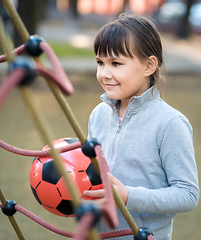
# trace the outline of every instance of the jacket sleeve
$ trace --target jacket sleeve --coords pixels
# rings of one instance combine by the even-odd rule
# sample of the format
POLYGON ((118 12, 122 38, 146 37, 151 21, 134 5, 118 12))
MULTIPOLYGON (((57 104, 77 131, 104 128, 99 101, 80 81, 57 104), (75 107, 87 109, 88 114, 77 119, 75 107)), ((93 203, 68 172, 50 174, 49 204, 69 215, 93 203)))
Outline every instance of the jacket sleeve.
POLYGON ((89 117, 88 126, 88 137, 87 135, 88 138, 92 138, 92 131, 91 130, 92 124, 93 112, 94 112, 93 110, 89 117))
POLYGON ((196 164, 195 160, 192 136, 192 129, 190 124, 186 118, 181 116, 179 117, 174 117, 167 125, 160 148, 159 152, 161 159, 161 165, 165 173, 166 173, 169 186, 164 188, 156 189, 148 189, 141 187, 128 187, 129 197, 128 195, 127 207, 129 211, 163 214, 174 214, 193 210, 197 206, 199 195, 198 177, 196 164))

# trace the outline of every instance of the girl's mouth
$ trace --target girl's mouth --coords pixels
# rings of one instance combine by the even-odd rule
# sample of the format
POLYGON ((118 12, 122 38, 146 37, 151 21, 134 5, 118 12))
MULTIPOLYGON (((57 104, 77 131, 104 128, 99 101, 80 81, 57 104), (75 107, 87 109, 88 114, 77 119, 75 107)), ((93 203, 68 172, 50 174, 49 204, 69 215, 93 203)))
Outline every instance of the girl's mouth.
POLYGON ((105 84, 105 85, 107 88, 114 87, 118 86, 120 84, 105 84))

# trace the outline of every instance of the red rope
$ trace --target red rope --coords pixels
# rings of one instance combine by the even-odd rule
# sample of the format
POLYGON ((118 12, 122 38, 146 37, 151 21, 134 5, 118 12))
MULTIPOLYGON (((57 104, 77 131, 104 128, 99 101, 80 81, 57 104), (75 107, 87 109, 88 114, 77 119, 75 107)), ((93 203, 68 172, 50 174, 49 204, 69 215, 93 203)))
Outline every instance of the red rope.
MULTIPOLYGON (((75 237, 75 233, 60 229, 61 228, 56 227, 40 218, 26 209, 21 206, 17 204, 16 203, 15 208, 16 210, 21 213, 27 217, 31 219, 40 225, 53 232, 62 236, 71 238, 75 237)), ((98 234, 102 239, 106 239, 118 237, 123 236, 132 235, 133 233, 131 229, 126 229, 122 230, 108 232, 98 234)), ((2 207, 2 203, 0 201, 0 208, 2 207)), ((147 240, 155 240, 151 238, 147 240)), ((89 220, 88 218, 87 222, 89 220)))
MULTIPOLYGON (((67 94, 71 94, 73 92, 73 88, 65 73, 60 64, 56 56, 48 44, 41 42, 40 46, 43 51, 45 52, 51 63, 52 64, 55 71, 55 75, 49 70, 40 66, 39 64, 37 65, 36 70, 39 73, 49 78, 55 82, 59 87, 64 92, 67 94)), ((7 96, 12 89, 13 88, 21 81, 25 75, 25 70, 21 68, 16 68, 11 72, 3 82, 0 89, 0 107, 7 96)), ((4 148, 4 149, 17 154, 27 156, 48 156, 49 154, 49 149, 45 150, 35 151, 22 149, 15 147, 12 146, 0 140, 0 147, 4 148)), ((62 152, 72 150, 81 146, 80 143, 74 143, 59 149, 62 152)), ((18 55, 22 54, 25 50, 25 47, 26 46, 22 45, 14 50, 18 55)), ((2 62, 6 61, 6 55, 2 55, 1 57, 0 55, 0 62, 2 62)))
POLYGON ((40 45, 41 50, 43 50, 48 58, 54 70, 54 72, 57 78, 57 85, 59 85, 65 93, 69 95, 73 93, 74 91, 74 89, 70 81, 64 71, 57 57, 54 52, 49 45, 45 42, 40 42, 39 47, 40 45))
POLYGON ((100 233, 101 238, 103 239, 107 239, 111 238, 120 237, 124 236, 133 235, 132 229, 126 229, 122 230, 112 231, 110 232, 100 233))
MULTIPOLYGON (((20 212, 24 215, 28 217, 37 223, 49 230, 58 234, 66 237, 73 238, 75 235, 76 234, 56 227, 40 218, 26 209, 21 206, 17 204, 16 206, 15 204, 15 209, 20 212)), ((117 237, 121 236, 132 235, 133 233, 131 229, 123 229, 125 230, 114 231, 110 232, 102 233, 99 234, 102 239, 105 239, 117 237)))
MULTIPOLYGON (((26 209, 19 205, 15 205, 15 209, 21 213, 34 221, 40 225, 51 231, 55 233, 66 237, 73 238, 75 235, 76 234, 56 227, 40 218, 26 209)), ((118 237, 130 235, 133 235, 132 229, 125 229, 123 230, 112 231, 110 232, 100 233, 99 235, 102 239, 106 239, 118 237)), ((153 237, 152 235, 148 236, 148 240, 155 240, 153 237)), ((2 207, 2 203, 0 201, 0 208, 2 207)))
POLYGON ((94 217, 92 213, 85 213, 81 218, 78 223, 76 232, 74 238, 74 240, 82 240, 86 239, 86 233, 89 228, 90 228, 93 221, 94 217))
POLYGON ((24 208, 19 205, 15 205, 15 209, 20 212, 24 215, 28 217, 37 223, 49 230, 63 236, 72 238, 74 235, 74 233, 69 232, 56 227, 49 223, 43 220, 37 216, 26 209, 24 208))
POLYGON ((155 240, 155 239, 153 235, 149 235, 147 239, 148 240, 155 240))
MULTIPOLYGON (((22 45, 13 50, 13 52, 17 54, 18 55, 20 55, 24 53, 25 51, 25 47, 23 43, 22 45)), ((6 62, 7 60, 7 55, 5 54, 6 55, 1 55, 0 58, 0 63, 6 62)))
MULTIPOLYGON (((18 148, 4 142, 5 141, 0 140, 0 147, 6 150, 15 154, 26 156, 33 157, 42 157, 49 156, 50 154, 50 150, 49 148, 44 150, 29 150, 18 148)), ((81 147, 81 145, 80 141, 76 142, 75 142, 68 145, 57 148, 56 148, 60 153, 73 150, 81 147)))
POLYGON ((46 77, 54 82, 60 89, 64 94, 69 95, 73 92, 70 89, 69 91, 69 87, 66 81, 66 79, 62 78, 60 77, 62 76, 58 76, 50 70, 45 68, 42 66, 38 64, 37 64, 36 68, 36 72, 41 75, 45 77, 46 77))
POLYGON ((6 77, 2 84, 0 88, 0 107, 1 107, 3 102, 13 88, 14 88, 19 82, 20 84, 21 78, 22 80, 26 73, 24 69, 20 68, 16 68, 6 77))
POLYGON ((99 161, 99 165, 100 169, 101 177, 105 191, 105 196, 107 203, 105 209, 104 207, 104 212, 105 218, 110 228, 114 228, 117 227, 118 223, 118 219, 117 215, 116 206, 113 196, 111 185, 107 172, 107 165, 102 149, 100 145, 96 145, 98 146, 95 146, 95 151, 98 157, 99 161))
MULTIPOLYGON (((64 94, 70 95, 74 92, 74 88, 62 67, 57 57, 54 52, 49 45, 45 42, 41 41, 39 44, 40 47, 43 52, 45 52, 45 53, 51 64, 53 68, 54 72, 54 74, 49 70, 45 69, 47 68, 42 67, 38 64, 36 65, 38 65, 36 70, 41 74, 49 78, 55 82, 64 94)), ((25 46, 24 44, 13 50, 13 52, 17 54, 18 55, 20 55, 25 52, 25 46)), ((6 54, 0 56, 0 63, 7 61, 6 54)))

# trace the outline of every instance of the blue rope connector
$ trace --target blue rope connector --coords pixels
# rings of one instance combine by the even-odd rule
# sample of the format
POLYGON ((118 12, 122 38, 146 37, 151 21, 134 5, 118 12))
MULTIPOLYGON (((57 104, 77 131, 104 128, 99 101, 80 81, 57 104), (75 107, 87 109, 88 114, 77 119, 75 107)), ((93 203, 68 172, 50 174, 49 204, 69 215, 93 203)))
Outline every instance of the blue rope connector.
POLYGON ((5 215, 9 216, 13 216, 16 212, 15 208, 16 202, 13 200, 7 200, 7 204, 6 205, 2 207, 2 211, 5 215))
POLYGON ((96 157, 96 152, 95 154, 94 148, 96 145, 100 145, 100 143, 96 140, 98 139, 92 138, 91 139, 87 139, 87 140, 82 146, 82 151, 87 157, 91 158, 96 157))
POLYGON ((36 35, 31 35, 29 41, 28 40, 25 44, 25 51, 30 55, 33 57, 39 57, 43 52, 43 50, 41 50, 40 45, 39 45, 41 41, 44 42, 44 39, 36 35))
POLYGON ((135 237, 134 235, 134 240, 147 240, 149 235, 153 235, 153 234, 149 229, 145 227, 141 227, 140 229, 139 227, 139 232, 135 237))

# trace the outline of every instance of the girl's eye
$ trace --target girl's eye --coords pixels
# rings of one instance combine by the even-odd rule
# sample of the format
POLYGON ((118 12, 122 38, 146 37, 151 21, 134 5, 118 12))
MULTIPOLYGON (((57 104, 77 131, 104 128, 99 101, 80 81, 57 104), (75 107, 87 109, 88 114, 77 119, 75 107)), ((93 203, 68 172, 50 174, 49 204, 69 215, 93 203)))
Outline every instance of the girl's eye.
POLYGON ((105 64, 101 61, 97 61, 97 63, 100 67, 101 66, 105 64))
POLYGON ((117 62, 113 62, 113 64, 112 62, 113 66, 117 67, 115 66, 120 66, 121 64, 117 62))

